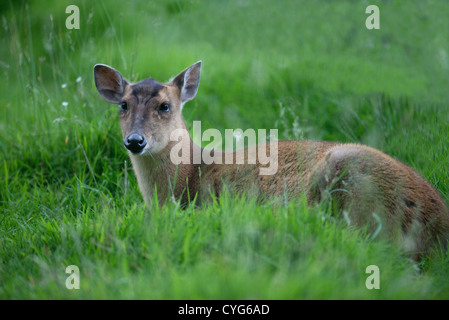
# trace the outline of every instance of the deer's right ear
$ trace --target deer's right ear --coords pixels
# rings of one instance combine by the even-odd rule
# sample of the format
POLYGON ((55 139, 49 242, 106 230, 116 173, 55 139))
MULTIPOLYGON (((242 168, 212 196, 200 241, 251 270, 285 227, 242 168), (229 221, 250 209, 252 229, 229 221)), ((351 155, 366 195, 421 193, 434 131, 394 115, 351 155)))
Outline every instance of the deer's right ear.
POLYGON ((181 100, 182 104, 193 99, 197 93, 200 79, 201 66, 202 62, 199 61, 186 69, 173 79, 172 83, 180 89, 181 93, 181 100))
POLYGON ((101 96, 107 101, 111 103, 117 104, 121 102, 124 92, 125 88, 128 83, 122 76, 118 71, 113 68, 103 64, 96 64, 94 67, 94 78, 96 87, 101 96))

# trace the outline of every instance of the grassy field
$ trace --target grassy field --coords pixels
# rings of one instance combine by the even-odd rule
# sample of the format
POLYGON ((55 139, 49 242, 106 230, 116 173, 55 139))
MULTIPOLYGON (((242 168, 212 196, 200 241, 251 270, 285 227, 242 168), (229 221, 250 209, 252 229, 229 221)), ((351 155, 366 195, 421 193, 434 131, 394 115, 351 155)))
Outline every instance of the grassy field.
POLYGON ((0 94, 0 299, 449 299, 449 254, 443 253, 416 266, 387 243, 371 238, 362 231, 347 227, 344 220, 334 218, 321 206, 307 207, 302 197, 287 203, 257 203, 250 197, 225 193, 213 203, 181 210, 176 203, 145 208, 120 135, 118 109, 102 100, 94 88, 92 70, 95 63, 111 64, 132 82, 149 76, 164 82, 196 61, 203 60, 202 77, 197 98, 185 106, 183 113, 190 130, 193 120, 202 120, 202 128, 278 129, 280 139, 309 139, 363 143, 379 149, 415 168, 449 201, 449 108, 449 2, 440 0, 380 1, 217 1, 50 1, 3 1, 0 6, 0 70, 3 77, 0 94), (367 30, 365 8, 372 3, 380 7, 381 30, 367 30), (67 30, 65 7, 74 3, 80 8, 80 30, 67 30), (68 290, 65 285, 68 265, 79 266, 81 290, 68 290), (368 290, 365 285, 369 264, 380 268, 380 290, 368 290))

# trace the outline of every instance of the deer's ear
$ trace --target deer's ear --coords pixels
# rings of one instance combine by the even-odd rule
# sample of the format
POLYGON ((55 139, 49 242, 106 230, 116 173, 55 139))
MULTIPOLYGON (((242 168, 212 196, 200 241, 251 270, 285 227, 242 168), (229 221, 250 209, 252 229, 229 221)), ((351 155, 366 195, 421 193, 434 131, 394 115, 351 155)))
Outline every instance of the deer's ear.
POLYGON ((181 93, 181 103, 183 104, 188 101, 192 100, 196 95, 198 90, 200 78, 201 68, 201 61, 199 61, 194 64, 182 72, 172 80, 172 84, 178 87, 181 93))
POLYGON ((96 87, 101 96, 107 101, 111 103, 117 104, 121 102, 124 92, 125 88, 128 83, 122 76, 118 71, 113 68, 103 64, 96 64, 94 67, 94 78, 96 87))

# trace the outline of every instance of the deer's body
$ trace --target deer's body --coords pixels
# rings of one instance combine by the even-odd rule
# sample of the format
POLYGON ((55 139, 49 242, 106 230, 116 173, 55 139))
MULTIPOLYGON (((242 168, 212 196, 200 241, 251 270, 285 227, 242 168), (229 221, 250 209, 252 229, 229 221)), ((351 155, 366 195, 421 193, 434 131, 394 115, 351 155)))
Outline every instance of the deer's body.
POLYGON ((218 196, 225 183, 235 193, 247 192, 261 199, 272 197, 291 198, 305 193, 310 204, 333 198, 334 203, 352 225, 366 226, 374 231, 381 221, 383 234, 399 244, 414 258, 418 258, 438 243, 445 246, 449 236, 449 211, 442 197, 425 179, 408 166, 375 149, 363 145, 313 141, 278 141, 277 173, 273 175, 259 175, 261 163, 248 164, 247 156, 256 150, 256 146, 248 147, 245 153, 232 152, 233 164, 224 164, 225 152, 215 152, 213 157, 219 161, 194 163, 193 158, 194 150, 201 152, 201 148, 192 141, 186 130, 178 141, 169 140, 171 133, 177 129, 187 129, 181 114, 182 106, 196 95, 199 81, 201 62, 188 68, 170 82, 162 84, 152 79, 147 79, 135 84, 129 84, 116 70, 104 65, 96 65, 94 69, 95 81, 98 91, 107 101, 122 105, 121 125, 124 141, 129 153, 142 195, 146 203, 151 204, 156 187, 160 206, 171 196, 185 204, 198 195, 200 202, 211 194, 218 196), (190 162, 174 164, 171 158, 171 151, 177 143, 190 148, 190 162), (244 164, 237 161, 242 156, 244 164))

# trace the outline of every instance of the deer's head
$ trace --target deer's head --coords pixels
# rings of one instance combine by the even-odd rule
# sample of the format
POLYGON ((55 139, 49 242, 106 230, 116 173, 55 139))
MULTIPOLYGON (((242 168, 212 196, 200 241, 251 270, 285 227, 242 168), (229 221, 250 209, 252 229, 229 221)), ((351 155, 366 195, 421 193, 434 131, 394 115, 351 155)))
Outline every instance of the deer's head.
POLYGON ((97 90, 106 101, 120 106, 120 124, 125 147, 133 154, 141 155, 148 151, 153 154, 158 154, 169 145, 171 131, 185 127, 181 113, 184 103, 194 98, 198 89, 200 77, 201 60, 186 69, 170 81, 166 83, 161 83, 151 78, 132 84, 125 80, 121 74, 113 68, 103 64, 94 65, 94 77, 97 90))

